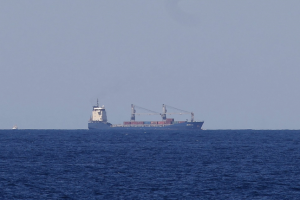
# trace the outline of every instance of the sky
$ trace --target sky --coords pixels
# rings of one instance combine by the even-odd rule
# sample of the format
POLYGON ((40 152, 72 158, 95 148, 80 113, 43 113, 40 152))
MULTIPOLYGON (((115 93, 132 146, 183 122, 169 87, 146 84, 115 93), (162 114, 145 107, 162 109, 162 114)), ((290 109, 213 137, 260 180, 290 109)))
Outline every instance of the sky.
MULTIPOLYGON (((9 129, 16 124, 21 129, 87 129, 87 125, 93 106, 98 98, 101 105, 105 105, 109 122, 119 124, 130 119, 130 105, 135 104, 161 113, 163 103, 195 113, 195 120, 204 122, 203 129, 300 129, 300 78, 300 51, 299 0, 266 0, 262 1, 244 0, 219 1, 195 0, 153 0, 149 1, 133 0, 85 0, 53 0, 49 1, 31 0, 24 1, 10 0, 0 2, 0 129, 9 129)), ((137 116, 135 120, 160 120, 160 116, 137 116)), ((175 120, 191 119, 189 115, 174 116, 175 120)), ((175 111, 167 108, 169 113, 175 111)))

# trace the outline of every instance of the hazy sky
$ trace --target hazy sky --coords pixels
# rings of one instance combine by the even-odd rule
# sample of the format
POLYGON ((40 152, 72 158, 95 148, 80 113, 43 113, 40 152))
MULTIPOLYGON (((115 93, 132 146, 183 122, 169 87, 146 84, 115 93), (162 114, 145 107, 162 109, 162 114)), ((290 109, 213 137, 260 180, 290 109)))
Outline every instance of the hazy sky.
MULTIPOLYGON (((300 129, 300 38, 300 0, 266 0, 262 1, 244 0, 217 1, 199 0, 153 0, 149 1, 133 0, 63 0, 42 1, 38 0, 1 0, 0 8, 0 129, 12 128, 15 123, 21 128, 45 129, 86 129, 93 105, 98 97, 101 105, 106 105, 109 122, 120 123, 130 119, 130 104, 134 104, 160 112, 163 103, 186 110, 194 111, 196 120, 205 120, 204 129, 300 129)), ((177 120, 190 119, 186 116, 173 116, 177 120)), ((157 117, 136 117, 140 119, 161 119, 157 117)))

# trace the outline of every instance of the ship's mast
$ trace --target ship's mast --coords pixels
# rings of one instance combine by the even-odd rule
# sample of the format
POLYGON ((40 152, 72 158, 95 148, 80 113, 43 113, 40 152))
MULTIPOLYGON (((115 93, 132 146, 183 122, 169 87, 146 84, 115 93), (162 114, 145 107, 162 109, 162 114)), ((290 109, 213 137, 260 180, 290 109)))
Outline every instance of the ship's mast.
POLYGON ((97 99, 97 107, 99 107, 98 98, 97 99))

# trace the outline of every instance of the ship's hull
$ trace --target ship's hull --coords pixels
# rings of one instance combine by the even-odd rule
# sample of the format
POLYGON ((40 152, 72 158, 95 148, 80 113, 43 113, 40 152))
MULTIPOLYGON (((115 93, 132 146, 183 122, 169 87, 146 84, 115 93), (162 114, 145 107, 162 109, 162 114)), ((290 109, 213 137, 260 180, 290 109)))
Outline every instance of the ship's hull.
POLYGON ((88 123, 88 129, 91 130, 95 130, 112 129, 116 129, 120 130, 124 129, 125 130, 130 129, 157 130, 188 130, 201 130, 201 128, 204 122, 187 122, 175 124, 152 125, 148 124, 136 125, 112 125, 109 123, 95 122, 92 122, 88 123))

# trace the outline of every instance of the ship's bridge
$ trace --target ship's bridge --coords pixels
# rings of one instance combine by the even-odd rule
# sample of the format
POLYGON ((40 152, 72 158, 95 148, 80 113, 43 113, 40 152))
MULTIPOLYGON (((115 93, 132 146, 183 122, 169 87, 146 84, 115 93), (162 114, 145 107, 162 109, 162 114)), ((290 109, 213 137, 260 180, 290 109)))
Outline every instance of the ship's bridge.
POLYGON ((98 122, 107 122, 107 117, 104 105, 101 107, 98 106, 98 102, 96 107, 95 105, 93 108, 91 121, 98 122))

